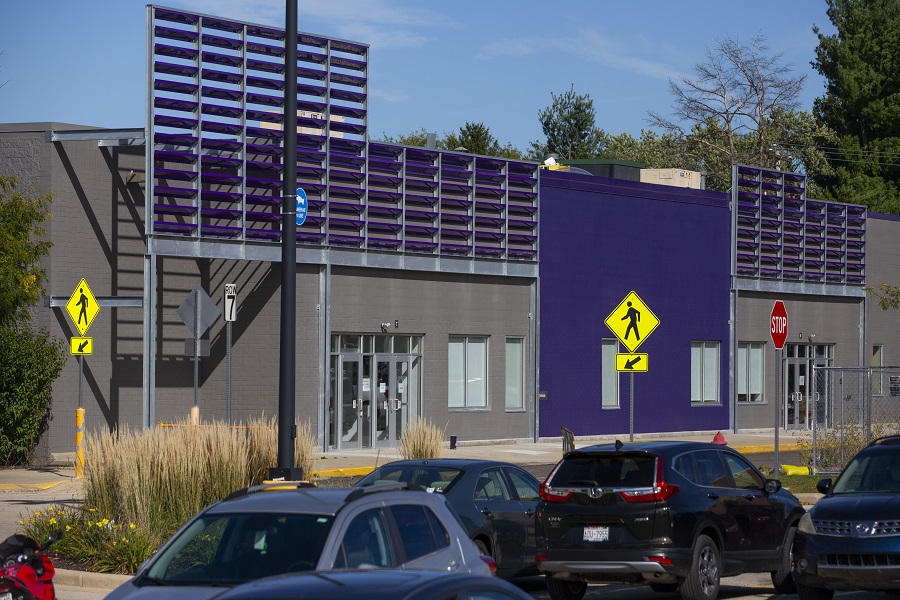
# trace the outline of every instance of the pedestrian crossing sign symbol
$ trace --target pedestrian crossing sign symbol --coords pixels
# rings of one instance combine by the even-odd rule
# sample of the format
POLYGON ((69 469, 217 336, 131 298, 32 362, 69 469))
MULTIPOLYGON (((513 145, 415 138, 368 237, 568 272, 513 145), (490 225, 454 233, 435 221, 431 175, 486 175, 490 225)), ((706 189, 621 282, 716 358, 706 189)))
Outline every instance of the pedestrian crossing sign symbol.
POLYGON ((80 336, 84 337, 99 311, 99 307, 98 303, 85 279, 83 277, 75 288, 65 307, 73 323, 79 332, 80 336))
POLYGON ((633 354, 636 350, 657 327, 660 322, 656 316, 634 291, 631 291, 609 315, 604 322, 629 352, 633 354))

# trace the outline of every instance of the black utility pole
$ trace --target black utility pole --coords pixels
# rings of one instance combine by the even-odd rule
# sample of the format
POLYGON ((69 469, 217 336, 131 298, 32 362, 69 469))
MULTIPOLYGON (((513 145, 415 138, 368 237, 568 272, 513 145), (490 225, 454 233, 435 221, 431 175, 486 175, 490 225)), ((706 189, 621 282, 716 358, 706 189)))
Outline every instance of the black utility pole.
POLYGON ((270 469, 270 479, 302 480, 302 469, 294 469, 295 407, 296 317, 296 189, 297 101, 297 0, 286 0, 285 59, 284 113, 283 126, 283 171, 281 316, 280 357, 277 467, 270 469))

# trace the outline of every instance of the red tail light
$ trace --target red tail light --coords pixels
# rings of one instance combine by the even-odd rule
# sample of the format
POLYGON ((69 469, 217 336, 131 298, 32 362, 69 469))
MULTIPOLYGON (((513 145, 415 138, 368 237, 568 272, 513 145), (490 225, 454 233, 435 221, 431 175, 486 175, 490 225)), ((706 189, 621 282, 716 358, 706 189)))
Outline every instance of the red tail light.
POLYGON ((653 555, 655 556, 648 556, 647 559, 648 561, 657 563, 664 566, 672 566, 672 562, 671 558, 663 556, 659 556, 653 555))
POLYGON ((620 494, 626 501, 631 503, 650 502, 665 500, 675 495, 679 490, 679 486, 674 484, 669 484, 664 481, 664 466, 662 457, 657 458, 657 472, 656 481, 653 487, 634 489, 620 492, 620 494))
POLYGON ((496 576, 496 572, 497 568, 496 565, 496 561, 490 556, 482 554, 480 556, 481 560, 485 562, 489 566, 490 570, 492 576, 496 576))
POLYGON ((547 559, 547 555, 537 554, 535 557, 535 561, 538 565, 539 564, 547 559))
POLYGON ((540 485, 539 494, 542 499, 549 502, 566 502, 571 497, 572 493, 570 492, 561 492, 553 490, 546 481, 540 485))

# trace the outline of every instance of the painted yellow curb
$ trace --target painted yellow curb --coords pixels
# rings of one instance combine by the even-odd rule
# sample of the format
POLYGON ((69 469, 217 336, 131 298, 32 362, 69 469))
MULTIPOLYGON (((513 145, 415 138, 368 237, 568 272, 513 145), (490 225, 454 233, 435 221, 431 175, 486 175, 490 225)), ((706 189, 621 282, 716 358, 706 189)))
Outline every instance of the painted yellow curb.
POLYGON ((33 484, 24 483, 22 484, 0 484, 0 491, 44 491, 61 484, 64 481, 57 481, 57 482, 33 484))
MULTIPOLYGON (((769 445, 745 446, 737 446, 733 448, 743 454, 750 454, 769 453, 774 452, 774 444, 767 444, 769 445)), ((799 449, 799 443, 788 443, 786 444, 779 444, 779 451, 795 451, 799 449)))
POLYGON ((367 466, 365 467, 354 467, 331 469, 327 469, 314 471, 312 477, 320 479, 336 477, 342 477, 365 476, 372 472, 377 467, 373 466, 367 466))

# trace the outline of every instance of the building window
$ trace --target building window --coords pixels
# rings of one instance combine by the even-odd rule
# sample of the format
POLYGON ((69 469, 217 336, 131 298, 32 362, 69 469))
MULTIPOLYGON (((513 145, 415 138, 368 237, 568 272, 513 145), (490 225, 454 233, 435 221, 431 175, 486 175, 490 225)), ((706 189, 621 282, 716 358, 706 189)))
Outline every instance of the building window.
POLYGON ((506 338, 505 375, 506 389, 505 398, 505 406, 507 410, 524 410, 524 338, 506 338))
POLYGON ((691 342, 691 403, 702 404, 719 403, 719 342, 704 341, 691 342))
POLYGON ((487 408, 487 337, 457 337, 451 336, 449 340, 448 383, 448 407, 453 408, 487 408))
POLYGON ((601 344, 601 404, 602 408, 619 408, 618 372, 616 370, 616 355, 618 348, 618 344, 616 339, 602 339, 601 344))
POLYGON ((882 371, 883 363, 883 345, 874 345, 871 358, 870 366, 873 367, 872 372, 872 391, 873 395, 880 396, 884 395, 883 388, 883 375, 882 371))
POLYGON ((737 374, 738 402, 761 403, 765 400, 763 394, 764 386, 764 351, 765 345, 761 343, 739 343, 737 355, 737 374))

